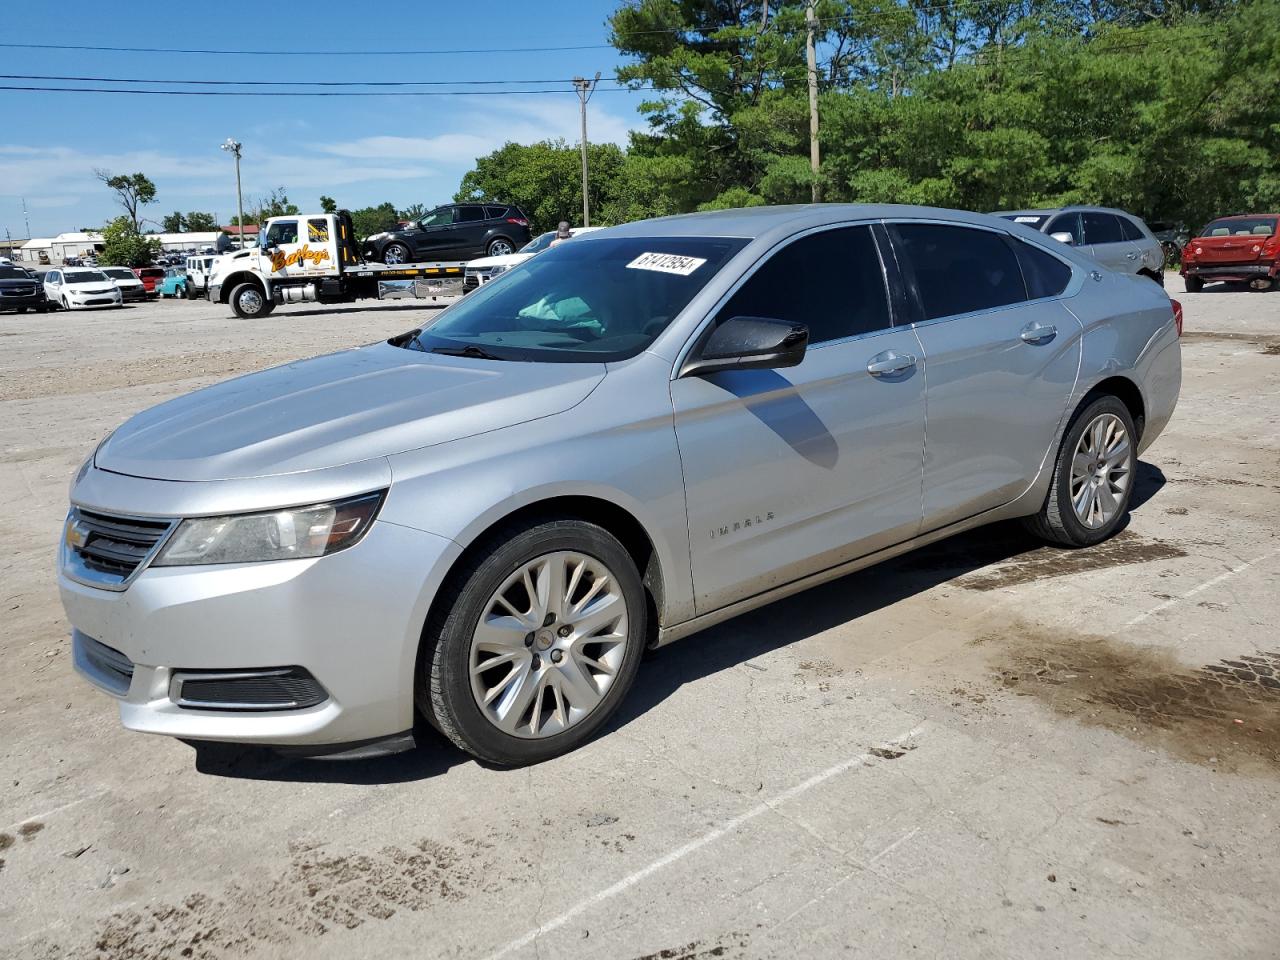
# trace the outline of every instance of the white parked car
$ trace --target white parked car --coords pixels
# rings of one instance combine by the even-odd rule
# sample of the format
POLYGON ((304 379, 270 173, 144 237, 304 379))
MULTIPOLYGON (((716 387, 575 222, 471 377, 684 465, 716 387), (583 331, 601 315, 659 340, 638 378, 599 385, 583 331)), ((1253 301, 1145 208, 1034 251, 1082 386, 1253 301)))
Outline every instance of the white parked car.
MULTIPOLYGON (((549 248, 556 237, 555 231, 548 231, 536 237, 515 253, 474 259, 467 263, 464 275, 464 293, 476 288, 516 265, 524 262, 540 252, 549 248)), ((603 227, 585 227, 570 229, 570 238, 601 229, 603 227)))
POLYGON ((44 289, 48 300, 64 309, 73 309, 100 306, 122 306, 123 295, 115 283, 100 270, 85 268, 56 268, 44 273, 44 289))
POLYGON ((145 286, 135 273, 129 267, 104 267, 100 271, 108 277, 121 292, 123 301, 143 301, 147 299, 147 295, 145 286))

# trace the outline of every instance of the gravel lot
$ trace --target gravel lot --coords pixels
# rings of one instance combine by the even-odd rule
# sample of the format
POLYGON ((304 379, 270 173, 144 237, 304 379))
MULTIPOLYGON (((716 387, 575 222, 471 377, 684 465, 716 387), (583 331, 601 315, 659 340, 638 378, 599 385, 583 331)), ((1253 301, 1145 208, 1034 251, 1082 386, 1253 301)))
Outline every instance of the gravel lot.
POLYGON ((1280 636, 1280 295, 1210 291, 1185 295, 1184 395, 1170 429, 1143 458, 1131 525, 1111 542, 1087 552, 1045 550, 1006 526, 966 535, 727 623, 652 657, 610 733, 573 755, 521 772, 487 770, 433 738, 409 754, 367 762, 303 761, 240 748, 201 749, 121 730, 113 702, 74 676, 52 566, 69 476, 100 436, 140 408, 234 374, 387 336, 414 326, 428 310, 403 302, 345 309, 282 308, 265 321, 241 321, 216 304, 167 301, 112 311, 0 318, 0 812, 0 955, 7 958, 460 957, 710 958, 849 955, 873 957, 1275 957, 1280 939, 1280 636))

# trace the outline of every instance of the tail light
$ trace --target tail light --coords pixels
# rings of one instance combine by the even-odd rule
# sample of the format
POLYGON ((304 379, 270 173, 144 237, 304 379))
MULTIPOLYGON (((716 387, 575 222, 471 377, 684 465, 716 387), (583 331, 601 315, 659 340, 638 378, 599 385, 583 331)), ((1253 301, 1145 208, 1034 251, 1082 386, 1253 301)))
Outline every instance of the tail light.
POLYGON ((1273 234, 1264 241, 1262 245, 1262 255, 1272 257, 1280 256, 1280 234, 1273 234))
POLYGON ((1179 301, 1171 298, 1171 302, 1173 314, 1177 334, 1180 338, 1183 333, 1184 318, 1183 307, 1179 301))
POLYGON ((505 222, 525 227, 529 227, 529 222, 527 219, 515 217, 507 217, 505 222))

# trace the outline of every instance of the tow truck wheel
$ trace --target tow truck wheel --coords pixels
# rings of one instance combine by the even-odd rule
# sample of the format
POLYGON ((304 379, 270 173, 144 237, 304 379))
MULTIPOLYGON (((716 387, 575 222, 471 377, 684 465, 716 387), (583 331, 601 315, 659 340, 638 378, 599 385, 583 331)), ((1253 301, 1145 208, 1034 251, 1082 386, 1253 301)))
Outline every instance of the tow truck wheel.
POLYGON ((408 247, 402 243, 394 242, 387 245, 383 251, 383 263, 390 265, 395 265, 407 263, 411 260, 411 253, 408 247))
POLYGON ((251 319, 263 317, 270 313, 274 305, 268 300, 260 287, 252 282, 247 282, 237 285, 230 293, 229 302, 236 315, 242 318, 251 319))
POLYGON ((1187 293, 1197 293, 1202 291, 1205 282, 1201 278, 1189 276, 1185 278, 1185 288, 1187 293))

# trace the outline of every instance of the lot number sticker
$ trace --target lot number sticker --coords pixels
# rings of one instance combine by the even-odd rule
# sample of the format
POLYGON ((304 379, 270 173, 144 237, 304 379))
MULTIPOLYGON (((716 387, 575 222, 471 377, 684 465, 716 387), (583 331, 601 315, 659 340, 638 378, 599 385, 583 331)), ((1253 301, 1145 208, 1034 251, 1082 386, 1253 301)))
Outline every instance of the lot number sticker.
POLYGON ((1032 224, 1037 223, 1043 218, 1039 216, 1017 216, 1013 220, 1018 223, 1027 223, 1032 224))
POLYGON ((626 265, 629 269, 640 269, 687 276, 691 274, 706 262, 704 258, 652 252, 645 252, 626 265))

